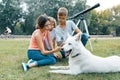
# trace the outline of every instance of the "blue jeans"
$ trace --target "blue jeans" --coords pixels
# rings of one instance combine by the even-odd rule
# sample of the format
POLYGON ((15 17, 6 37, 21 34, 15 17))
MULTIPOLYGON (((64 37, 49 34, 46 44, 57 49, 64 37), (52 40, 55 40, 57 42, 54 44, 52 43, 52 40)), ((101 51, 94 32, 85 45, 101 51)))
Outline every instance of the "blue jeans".
POLYGON ((28 52, 28 55, 27 55, 29 59, 33 59, 33 60, 37 61, 37 65, 35 66, 41 66, 55 64, 56 63, 56 59, 53 54, 44 55, 39 51, 41 50, 28 50, 27 54, 28 52))
POLYGON ((88 40, 89 36, 87 34, 83 33, 81 36, 81 40, 84 46, 85 46, 88 40))
MULTIPOLYGON (((87 34, 83 33, 81 36, 81 41, 83 44, 85 46, 88 40, 89 36, 87 34)), ((65 52, 64 51, 60 51, 62 55, 63 58, 65 58, 65 52)))

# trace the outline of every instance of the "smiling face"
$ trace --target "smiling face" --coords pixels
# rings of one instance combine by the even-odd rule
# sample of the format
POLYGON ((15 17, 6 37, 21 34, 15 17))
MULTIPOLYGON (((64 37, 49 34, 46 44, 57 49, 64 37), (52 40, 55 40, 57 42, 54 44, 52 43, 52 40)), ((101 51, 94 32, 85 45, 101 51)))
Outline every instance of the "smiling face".
POLYGON ((60 27, 65 27, 66 25, 66 20, 68 15, 68 11, 65 7, 61 7, 61 9, 60 7, 57 14, 58 20, 58 24, 59 22, 60 27))
POLYGON ((83 45, 80 38, 81 38, 80 34, 78 34, 74 36, 69 36, 62 47, 62 48, 65 52, 65 55, 68 56, 72 57, 72 58, 77 56, 80 55, 80 52, 83 46, 83 45))
POLYGON ((60 26, 66 26, 66 18, 68 18, 64 15, 58 15, 58 22, 60 26))
POLYGON ((65 42, 65 43, 62 48, 63 48, 63 49, 65 52, 65 56, 69 56, 73 49, 72 43, 70 42, 65 42))
POLYGON ((44 29, 49 30, 51 27, 50 21, 47 21, 44 26, 44 29))
POLYGON ((56 20, 52 17, 48 17, 48 18, 50 22, 51 28, 50 26, 49 31, 52 31, 54 27, 55 29, 56 25, 56 20))
POLYGON ((73 52, 77 49, 76 46, 78 46, 77 41, 76 42, 75 37, 68 37, 68 38, 65 42, 65 43, 62 48, 63 48, 64 52, 65 50, 65 55, 68 56, 70 55, 71 57, 77 54, 73 52))

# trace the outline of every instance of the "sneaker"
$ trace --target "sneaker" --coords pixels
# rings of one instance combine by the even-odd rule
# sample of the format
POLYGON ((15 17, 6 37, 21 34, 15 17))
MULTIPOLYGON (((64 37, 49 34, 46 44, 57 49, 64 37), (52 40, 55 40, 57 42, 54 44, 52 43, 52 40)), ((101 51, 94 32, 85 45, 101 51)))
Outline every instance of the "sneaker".
POLYGON ((30 59, 27 64, 33 63, 35 61, 32 59, 30 59))
POLYGON ((28 67, 29 68, 27 63, 22 63, 22 67, 24 71, 28 71, 28 67))

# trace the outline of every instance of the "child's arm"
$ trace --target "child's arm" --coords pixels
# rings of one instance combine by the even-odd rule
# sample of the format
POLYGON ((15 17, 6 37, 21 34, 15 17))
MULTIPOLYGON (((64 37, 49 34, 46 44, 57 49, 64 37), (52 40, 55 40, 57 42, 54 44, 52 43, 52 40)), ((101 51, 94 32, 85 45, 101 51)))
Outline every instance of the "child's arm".
POLYGON ((50 37, 50 33, 48 33, 48 37, 47 35, 49 45, 51 49, 55 48, 53 47, 53 43, 50 37))
POLYGON ((54 53, 61 50, 61 47, 56 47, 56 48, 49 51, 45 50, 44 45, 42 41, 42 39, 40 35, 38 34, 40 33, 35 33, 35 37, 39 46, 40 50, 43 55, 45 55, 49 54, 54 53))
POLYGON ((53 48, 57 47, 56 46, 56 38, 54 38, 53 41, 53 48))
POLYGON ((83 34, 82 33, 82 31, 81 30, 77 28, 75 31, 77 33, 83 34))

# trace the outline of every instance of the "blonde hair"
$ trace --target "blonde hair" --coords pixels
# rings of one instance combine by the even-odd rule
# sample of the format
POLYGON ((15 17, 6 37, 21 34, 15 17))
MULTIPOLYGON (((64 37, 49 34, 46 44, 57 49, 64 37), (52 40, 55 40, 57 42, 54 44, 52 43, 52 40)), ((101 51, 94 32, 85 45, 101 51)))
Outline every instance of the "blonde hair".
POLYGON ((58 9, 58 15, 63 16, 61 15, 67 16, 68 15, 68 11, 67 8, 63 7, 62 7, 58 9))
POLYGON ((50 16, 48 18, 50 22, 54 23, 54 27, 53 25, 54 29, 56 26, 56 22, 55 18, 54 18, 50 16))

